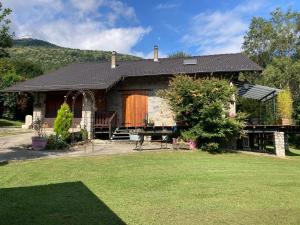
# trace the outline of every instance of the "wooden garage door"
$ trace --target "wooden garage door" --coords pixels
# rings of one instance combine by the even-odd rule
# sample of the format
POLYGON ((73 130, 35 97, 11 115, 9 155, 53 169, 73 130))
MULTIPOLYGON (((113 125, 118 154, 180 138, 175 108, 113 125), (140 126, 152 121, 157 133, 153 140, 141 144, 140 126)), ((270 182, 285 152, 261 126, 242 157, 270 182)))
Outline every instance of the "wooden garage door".
POLYGON ((144 125, 144 121, 147 115, 148 111, 148 97, 146 92, 142 91, 130 91, 132 92, 128 92, 124 93, 123 98, 123 120, 124 126, 129 127, 133 127, 142 126, 144 125))

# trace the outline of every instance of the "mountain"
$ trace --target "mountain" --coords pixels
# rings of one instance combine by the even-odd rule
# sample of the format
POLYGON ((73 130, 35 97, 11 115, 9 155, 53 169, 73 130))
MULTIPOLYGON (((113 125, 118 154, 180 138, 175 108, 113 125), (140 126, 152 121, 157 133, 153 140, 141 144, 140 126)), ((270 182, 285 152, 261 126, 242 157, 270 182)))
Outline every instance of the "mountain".
MULTIPOLYGON (((10 55, 12 59, 16 60, 25 61, 31 61, 38 64, 42 67, 43 71, 48 72, 54 70, 71 63, 78 62, 82 62, 109 61, 111 58, 111 52, 107 51, 87 50, 83 50, 67 48, 61 47, 45 41, 36 39, 31 39, 27 38, 25 39, 19 39, 14 41, 14 46, 8 50, 10 55)), ((141 58, 132 55, 122 54, 117 54, 117 60, 121 61, 136 60, 141 58)))
POLYGON ((16 47, 43 47, 56 48, 60 48, 60 46, 58 46, 49 42, 41 40, 29 38, 23 38, 21 39, 17 39, 13 41, 13 45, 16 47))

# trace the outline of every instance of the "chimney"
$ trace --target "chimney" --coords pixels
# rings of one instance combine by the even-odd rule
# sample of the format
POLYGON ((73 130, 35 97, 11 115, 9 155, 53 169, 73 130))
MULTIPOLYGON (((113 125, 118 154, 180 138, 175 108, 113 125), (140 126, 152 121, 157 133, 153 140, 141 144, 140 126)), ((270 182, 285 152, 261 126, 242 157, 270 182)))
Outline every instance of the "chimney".
POLYGON ((158 62, 158 47, 156 44, 154 47, 154 62, 158 62))
POLYGON ((111 62, 111 68, 114 69, 116 68, 116 51, 112 51, 111 62))

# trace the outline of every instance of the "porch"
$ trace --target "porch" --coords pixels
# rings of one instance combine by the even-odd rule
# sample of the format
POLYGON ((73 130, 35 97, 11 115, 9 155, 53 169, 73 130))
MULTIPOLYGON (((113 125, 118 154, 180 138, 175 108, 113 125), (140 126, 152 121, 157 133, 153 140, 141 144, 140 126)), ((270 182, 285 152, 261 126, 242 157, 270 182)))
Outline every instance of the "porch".
POLYGON ((125 81, 108 90, 91 90, 43 92, 35 93, 35 101, 33 115, 33 120, 39 117, 44 121, 45 127, 53 128, 55 119, 57 115, 57 111, 64 102, 68 103, 74 115, 72 128, 75 129, 85 128, 91 134, 90 138, 101 137, 108 139, 113 137, 119 139, 129 139, 129 131, 136 128, 145 127, 149 123, 157 128, 162 127, 167 127, 171 128, 174 124, 173 116, 166 103, 160 98, 155 95, 158 88, 166 88, 169 82, 165 79, 158 79, 154 82, 144 78, 141 80, 138 79, 125 81), (147 83, 150 88, 142 87, 139 89, 135 88, 142 83, 147 83), (156 85, 158 80, 160 86, 156 85))

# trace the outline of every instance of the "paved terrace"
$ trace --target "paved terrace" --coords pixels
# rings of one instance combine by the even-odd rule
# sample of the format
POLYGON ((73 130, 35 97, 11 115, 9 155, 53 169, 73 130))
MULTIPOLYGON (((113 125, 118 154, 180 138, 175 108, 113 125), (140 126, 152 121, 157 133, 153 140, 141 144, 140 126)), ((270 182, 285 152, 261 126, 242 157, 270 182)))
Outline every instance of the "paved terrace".
MULTIPOLYGON (((0 137, 0 162, 15 160, 23 160, 43 158, 71 157, 82 156, 105 155, 120 154, 137 153, 138 151, 134 150, 135 144, 127 142, 113 142, 109 141, 95 140, 91 143, 86 144, 77 146, 70 150, 66 151, 36 151, 31 149, 31 137, 35 135, 33 131, 29 131, 25 133, 21 133, 21 131, 13 130, 19 134, 4 136, 0 137)), ((142 146, 144 151, 157 151, 170 150, 172 146, 169 144, 167 149, 160 149, 160 143, 146 143, 142 146)))

